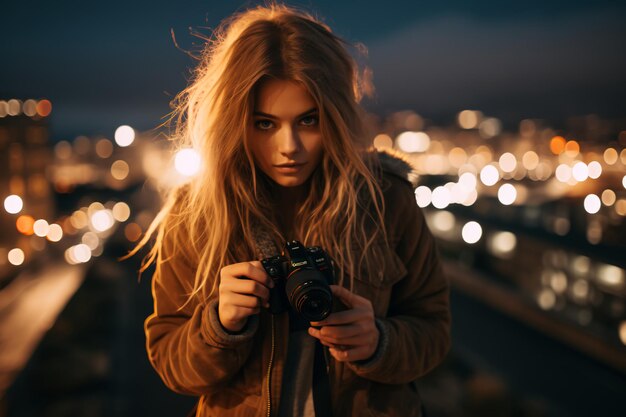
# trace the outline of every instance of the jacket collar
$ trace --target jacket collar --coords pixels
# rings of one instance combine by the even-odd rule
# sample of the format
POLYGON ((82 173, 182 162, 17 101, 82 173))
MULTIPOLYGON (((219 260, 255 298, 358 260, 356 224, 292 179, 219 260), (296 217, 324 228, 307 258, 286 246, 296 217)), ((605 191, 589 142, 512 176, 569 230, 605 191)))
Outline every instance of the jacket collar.
POLYGON ((377 151, 382 170, 387 173, 394 175, 410 183, 414 189, 417 185, 419 177, 417 170, 413 162, 403 153, 390 148, 384 148, 377 151))

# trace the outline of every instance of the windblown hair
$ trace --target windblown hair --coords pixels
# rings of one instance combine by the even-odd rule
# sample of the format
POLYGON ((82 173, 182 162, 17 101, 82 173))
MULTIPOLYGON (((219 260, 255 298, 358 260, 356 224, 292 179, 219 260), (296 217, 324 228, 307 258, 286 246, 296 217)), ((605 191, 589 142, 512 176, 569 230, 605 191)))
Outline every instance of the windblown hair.
POLYGON ((348 51, 349 44, 331 32, 330 28, 305 11, 274 2, 238 13, 221 23, 207 42, 189 85, 172 100, 172 120, 176 123, 173 139, 179 147, 192 147, 200 153, 204 170, 187 184, 171 191, 163 207, 131 255, 148 243, 156 231, 155 242, 142 264, 141 273, 156 260, 157 273, 163 259, 163 247, 167 244, 169 256, 185 256, 197 268, 193 286, 188 299, 197 294, 209 297, 217 287, 220 268, 229 264, 257 259, 252 229, 259 226, 266 230, 278 247, 282 249, 285 238, 276 226, 276 213, 272 213, 271 194, 267 182, 258 171, 246 140, 251 123, 256 90, 262 80, 269 78, 298 81, 305 86, 318 106, 323 152, 322 160, 311 176, 309 195, 295 214, 294 233, 304 245, 320 245, 333 257, 341 272, 337 278, 339 284, 345 280, 344 271, 354 278, 364 263, 381 262, 371 251, 374 242, 387 242, 384 224, 384 206, 381 189, 378 183, 381 168, 371 144, 360 102, 364 94, 371 95, 373 85, 348 51))

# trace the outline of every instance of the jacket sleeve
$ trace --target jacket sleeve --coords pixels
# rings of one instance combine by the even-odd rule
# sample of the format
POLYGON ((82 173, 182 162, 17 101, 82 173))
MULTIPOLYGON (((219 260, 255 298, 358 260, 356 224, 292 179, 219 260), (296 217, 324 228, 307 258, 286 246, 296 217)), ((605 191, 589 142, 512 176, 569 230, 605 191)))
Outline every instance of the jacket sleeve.
POLYGON ((450 333, 449 284, 443 272, 434 239, 427 226, 421 210, 415 202, 410 187, 403 185, 403 191, 394 204, 401 204, 403 208, 395 220, 395 231, 399 227, 404 230, 395 251, 405 265, 408 272, 406 276, 395 284, 392 290, 389 310, 386 318, 376 317, 376 324, 380 332, 379 345, 373 357, 364 362, 352 362, 348 364, 359 376, 378 382, 392 384, 408 383, 427 373, 441 362, 450 349, 450 333))
POLYGON ((223 328, 218 317, 218 301, 216 296, 205 303, 199 302, 197 296, 181 309, 191 291, 196 271, 183 253, 176 253, 169 237, 165 234, 161 254, 152 282, 152 291, 154 303, 154 312, 145 321, 146 344, 149 360, 166 385, 171 389, 182 394, 201 395, 224 386, 240 369, 251 351, 253 337, 258 327, 258 316, 251 316, 242 331, 234 334, 223 328))

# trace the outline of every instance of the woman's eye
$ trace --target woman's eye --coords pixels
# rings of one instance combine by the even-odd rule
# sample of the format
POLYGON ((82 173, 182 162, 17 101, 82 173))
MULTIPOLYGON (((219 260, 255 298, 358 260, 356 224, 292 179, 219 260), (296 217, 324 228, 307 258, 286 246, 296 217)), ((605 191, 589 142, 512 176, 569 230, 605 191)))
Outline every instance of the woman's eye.
POLYGON ((301 119, 301 123, 306 126, 314 126, 318 124, 318 117, 316 116, 308 116, 301 119))
POLYGON ((262 130, 268 130, 272 128, 273 127, 273 123, 271 121, 267 120, 259 120, 255 122, 256 127, 262 130))

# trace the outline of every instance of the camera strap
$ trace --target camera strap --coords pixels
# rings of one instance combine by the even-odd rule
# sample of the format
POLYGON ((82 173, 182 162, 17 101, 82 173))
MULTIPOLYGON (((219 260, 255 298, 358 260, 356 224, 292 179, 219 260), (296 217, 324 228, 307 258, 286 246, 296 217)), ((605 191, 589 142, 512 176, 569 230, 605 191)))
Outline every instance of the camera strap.
POLYGON ((323 346, 318 339, 315 343, 314 365, 313 374, 313 386, 312 384, 315 416, 321 417, 324 416, 332 416, 332 412, 330 390, 329 380, 327 370, 325 356, 324 358, 323 346))

